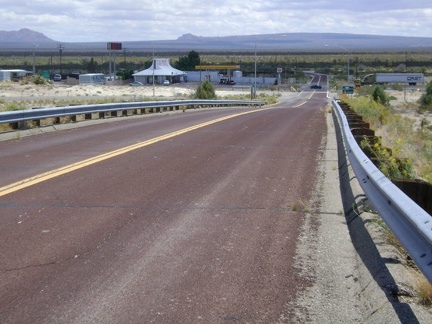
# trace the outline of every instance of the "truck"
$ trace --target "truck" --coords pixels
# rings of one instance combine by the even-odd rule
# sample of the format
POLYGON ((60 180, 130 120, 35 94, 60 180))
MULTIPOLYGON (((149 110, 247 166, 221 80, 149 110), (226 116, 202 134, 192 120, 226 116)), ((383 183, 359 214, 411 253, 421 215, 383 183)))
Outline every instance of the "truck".
POLYGON ((407 83, 413 86, 419 83, 424 83, 424 73, 376 73, 367 75, 360 81, 361 85, 377 84, 396 83, 407 83))
POLYGON ((104 84, 105 82, 105 78, 104 74, 100 73, 91 73, 89 74, 80 74, 79 77, 79 84, 104 84))

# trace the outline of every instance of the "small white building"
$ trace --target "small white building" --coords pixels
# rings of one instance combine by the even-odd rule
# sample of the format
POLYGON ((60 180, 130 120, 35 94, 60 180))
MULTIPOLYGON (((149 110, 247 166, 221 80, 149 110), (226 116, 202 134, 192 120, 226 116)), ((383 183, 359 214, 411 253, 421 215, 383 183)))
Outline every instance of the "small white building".
POLYGON ((89 74, 80 74, 79 77, 79 84, 105 84, 105 78, 104 74, 100 73, 93 73, 89 74))
POLYGON ((13 69, 9 70, 0 70, 0 81, 19 81, 17 80, 28 75, 33 75, 33 72, 19 69, 13 69))
POLYGON ((140 82, 144 84, 153 84, 153 77, 155 84, 163 84, 164 81, 167 80, 171 83, 177 83, 185 81, 187 73, 174 68, 169 64, 169 59, 163 58, 157 58, 153 60, 151 67, 147 69, 134 74, 133 73, 134 81, 140 82))

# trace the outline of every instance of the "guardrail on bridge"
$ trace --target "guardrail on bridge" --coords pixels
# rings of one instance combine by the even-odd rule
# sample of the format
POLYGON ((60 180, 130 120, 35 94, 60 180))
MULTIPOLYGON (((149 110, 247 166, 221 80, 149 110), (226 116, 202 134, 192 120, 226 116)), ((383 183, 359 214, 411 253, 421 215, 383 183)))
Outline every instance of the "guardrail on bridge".
POLYGON ((342 109, 336 100, 333 100, 333 106, 338 116, 344 139, 347 154, 352 167, 359 182, 364 192, 383 220, 401 243, 427 279, 432 283, 432 217, 404 193, 383 174, 370 160, 359 146, 352 133, 349 126, 348 121, 342 109))
POLYGON ((56 123, 60 123, 60 117, 64 117, 71 116, 72 121, 76 121, 76 116, 80 115, 84 115, 86 119, 92 119, 94 114, 98 114, 98 118, 105 118, 108 112, 113 116, 118 116, 118 112, 122 116, 130 114, 141 114, 168 111, 172 111, 184 109, 210 107, 249 106, 263 106, 266 102, 260 101, 224 100, 176 100, 174 101, 135 102, 120 103, 100 104, 69 106, 61 107, 31 109, 5 112, 0 112, 0 124, 10 123, 15 124, 26 121, 35 121, 38 127, 40 125, 40 121, 49 118, 57 118, 56 123))

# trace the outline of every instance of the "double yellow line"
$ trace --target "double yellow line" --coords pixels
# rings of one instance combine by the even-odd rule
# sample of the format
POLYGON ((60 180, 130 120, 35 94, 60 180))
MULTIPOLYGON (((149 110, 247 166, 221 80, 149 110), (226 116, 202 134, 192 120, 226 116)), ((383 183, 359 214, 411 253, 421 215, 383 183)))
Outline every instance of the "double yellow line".
POLYGON ((186 128, 164 135, 138 143, 119 149, 109 152, 75 163, 34 176, 8 185, 0 187, 0 197, 36 184, 59 176, 85 167, 108 159, 158 142, 183 134, 209 125, 243 115, 256 112, 259 110, 253 110, 245 112, 231 115, 209 121, 186 128))

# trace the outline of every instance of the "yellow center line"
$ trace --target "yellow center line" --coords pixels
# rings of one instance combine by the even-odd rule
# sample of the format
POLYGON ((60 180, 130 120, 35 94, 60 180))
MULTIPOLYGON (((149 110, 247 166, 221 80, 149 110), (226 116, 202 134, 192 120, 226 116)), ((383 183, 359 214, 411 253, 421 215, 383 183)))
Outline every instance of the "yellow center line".
POLYGON ((74 163, 25 179, 2 187, 0 187, 0 197, 8 194, 28 187, 59 176, 85 167, 108 159, 161 141, 201 128, 215 123, 233 118, 239 116, 256 112, 262 110, 253 110, 245 112, 231 115, 209 121, 189 127, 151 139, 112 151, 74 163))
POLYGON ((306 99, 307 100, 297 105, 293 106, 293 108, 297 108, 307 103, 307 101, 311 99, 315 92, 316 91, 313 91, 310 96, 306 99))

